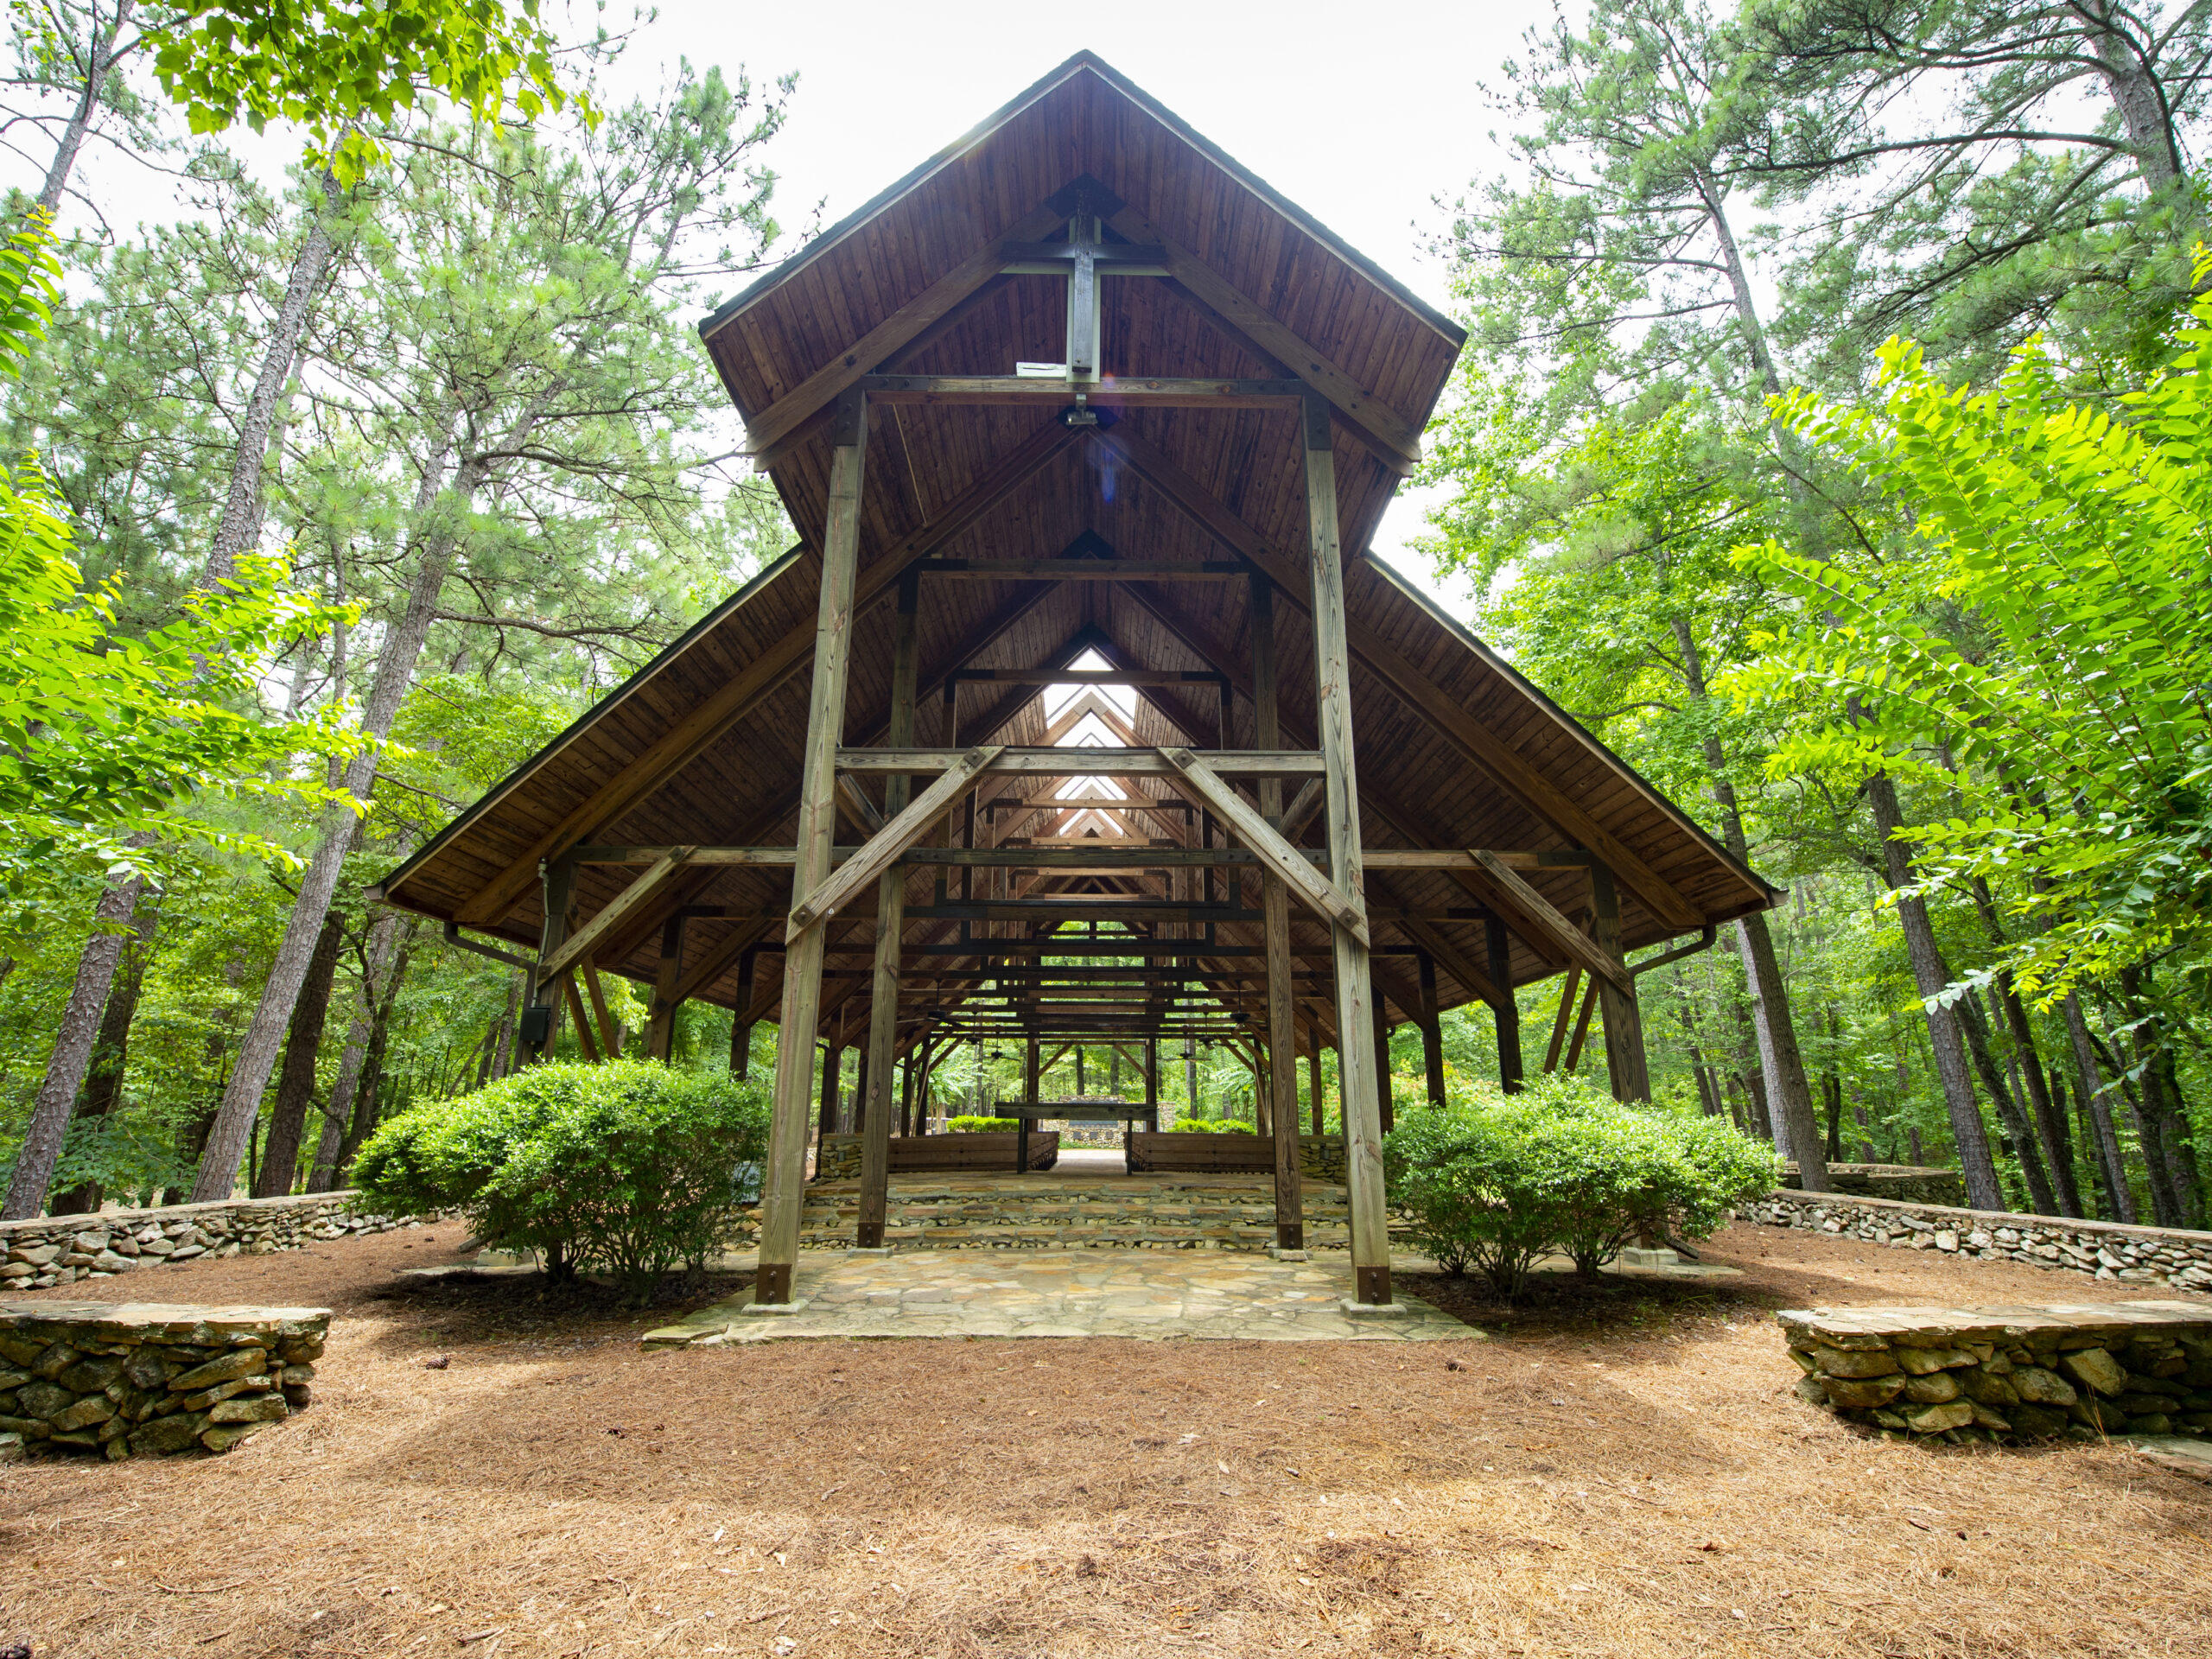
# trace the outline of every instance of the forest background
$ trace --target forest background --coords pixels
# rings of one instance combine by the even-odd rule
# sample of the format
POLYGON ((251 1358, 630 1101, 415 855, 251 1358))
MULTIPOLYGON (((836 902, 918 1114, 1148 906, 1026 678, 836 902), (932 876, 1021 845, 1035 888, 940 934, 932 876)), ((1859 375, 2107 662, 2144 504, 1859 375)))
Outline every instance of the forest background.
MULTIPOLYGON (((1421 557, 1469 589, 1477 631, 1788 895, 1783 907, 1642 982, 1659 1103, 1730 1116, 1797 1160, 1955 1163, 1977 1205, 2202 1226, 2207 1063, 2207 605, 2190 334, 2212 8, 1754 0, 1739 11, 1610 0, 1540 25, 1460 109, 1501 140, 1491 176, 1436 179, 1423 250, 1472 336, 1429 446, 1421 557)), ((36 457, 89 594, 111 593, 114 638, 154 639, 227 573, 281 558, 266 595, 294 620, 264 641, 228 706, 283 740, 164 825, 148 811, 62 848, 9 830, 0 977, 0 1147, 9 1208, 327 1185, 376 1116, 475 1085, 510 1064, 518 976, 360 899, 365 887, 786 544, 774 497, 747 470, 691 324, 718 296, 801 244, 817 212, 779 200, 769 157, 803 83, 677 63, 632 99, 618 67, 666 24, 586 36, 481 0, 431 3, 474 77, 394 60, 381 100, 334 92, 308 51, 219 54, 197 82, 177 41, 222 8, 43 3, 16 8, 8 143, 47 187, 65 294, 6 401, 10 453, 36 457), (124 231, 73 166, 87 143, 127 153, 173 183, 176 217, 124 231), (300 156, 279 182, 240 156, 275 141, 300 156)), ((1174 1056, 1160 1083, 1172 1111, 1251 1116, 1248 1062, 1228 1049, 1174 1056)), ((953 1058, 934 1080, 953 1111, 1019 1088, 1015 1056, 953 1058)), ((728 1065, 729 1014, 692 1004, 678 1020, 677 1064, 728 1065)), ((1444 1016, 1445 1062, 1468 1078, 1492 1074, 1487 1015, 1444 1016)), ((1402 1027, 1391 1046, 1402 1099, 1420 1093, 1421 1035, 1402 1027)), ((1528 1028, 1548 1031, 1556 985, 1523 994, 1528 1028)), ((612 1013, 636 1031, 644 1000, 622 985, 612 1013)), ((1084 1086, 1132 1080, 1101 1051, 1084 1086)))

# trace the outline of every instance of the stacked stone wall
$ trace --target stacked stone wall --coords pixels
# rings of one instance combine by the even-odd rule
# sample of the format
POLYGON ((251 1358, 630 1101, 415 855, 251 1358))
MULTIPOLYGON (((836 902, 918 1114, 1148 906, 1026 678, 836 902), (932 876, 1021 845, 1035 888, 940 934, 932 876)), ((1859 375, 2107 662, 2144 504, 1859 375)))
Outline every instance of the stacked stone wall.
POLYGON ((1882 1307, 1787 1311, 1777 1315, 1802 1375, 1796 1389, 1802 1399, 1896 1436, 2007 1441, 2064 1437, 2089 1440, 2116 1433, 2196 1435, 2212 1433, 2212 1309, 2178 1301, 1943 1308, 1882 1307))
POLYGON ((1811 1194, 1785 1188, 1738 1208, 1739 1218, 1838 1236, 1894 1247, 1932 1250, 1964 1258, 2000 1260, 2123 1282, 2212 1294, 2212 1232, 2145 1227, 1859 1198, 1843 1194, 1811 1194))
POLYGON ((0 1304, 0 1459, 18 1458, 32 1447, 103 1454, 110 1459, 200 1448, 220 1452, 308 1404, 315 1361, 323 1352, 330 1313, 323 1309, 30 1301, 0 1304))
POLYGON ((294 1249, 315 1243, 418 1224, 357 1210, 359 1195, 346 1190, 336 1193, 139 1209, 0 1223, 0 1294, 144 1270, 201 1258, 294 1249))

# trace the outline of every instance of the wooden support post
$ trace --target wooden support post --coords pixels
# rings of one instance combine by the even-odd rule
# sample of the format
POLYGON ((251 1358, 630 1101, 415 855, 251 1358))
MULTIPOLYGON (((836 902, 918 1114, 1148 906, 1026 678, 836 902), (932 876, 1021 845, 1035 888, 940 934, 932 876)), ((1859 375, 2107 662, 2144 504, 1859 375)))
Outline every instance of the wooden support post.
POLYGON ((1416 958, 1421 1006, 1420 1020, 1427 1098, 1432 1106, 1441 1110, 1446 1104, 1436 970, 1433 957, 1423 950, 1416 958))
POLYGON ((604 1057, 594 1036, 573 972, 560 976, 560 982, 568 1007, 575 1021, 580 1052, 586 1062, 595 1065, 602 1064, 604 1057))
POLYGON ((1493 914, 1485 920, 1487 966, 1491 981, 1501 997, 1493 1006, 1498 1071, 1503 1093, 1518 1093, 1523 1089, 1523 1059, 1522 1052, 1519 1013, 1510 979, 1510 934, 1503 921, 1493 914))
MULTIPOLYGON (((865 397, 848 392, 835 415, 808 724, 805 735, 792 881, 792 904, 802 903, 828 879, 836 819, 836 755, 843 731, 855 584, 867 429, 865 397)), ((791 1302, 803 1211, 805 1130, 827 926, 809 928, 788 945, 785 962, 778 1063, 763 1197, 754 1300, 766 1306, 791 1302)))
POLYGON ((817 1179, 821 1175, 822 1163, 820 1149, 826 1146, 827 1138, 838 1132, 839 1092, 843 1051, 841 1045, 832 1043, 825 1046, 819 1085, 817 1122, 817 1179))
POLYGON ((1312 1133, 1318 1140, 1325 1134, 1324 1076, 1320 1036, 1318 1022, 1308 1020, 1308 1070, 1312 1133))
POLYGON ((753 1025, 750 1017, 758 952, 750 947, 741 954, 736 1004, 734 1012, 730 1071, 741 1080, 749 1077, 753 1025))
POLYGON ((1160 1048, 1158 1038, 1147 1039, 1146 1048, 1144 1101, 1147 1132, 1158 1133, 1158 1090, 1160 1048))
POLYGON ((589 1005, 595 1020, 604 1053, 608 1059, 618 1058, 621 1056, 620 1030, 609 1014, 595 963, 587 955, 580 963, 580 970, 588 994, 589 1005))
MULTIPOLYGON (((573 900, 575 865, 574 860, 564 857, 552 861, 544 869, 542 884, 543 912, 539 960, 541 964, 557 952, 567 938, 569 916, 573 900)), ((542 1008, 544 1013, 526 1018, 524 1030, 537 1026, 543 1033, 525 1044, 524 1065, 540 1060, 550 1052, 554 1037, 560 994, 555 976, 533 969, 526 1002, 531 1010, 542 1008)))
POLYGON ((912 1135, 912 1107, 917 1061, 920 1052, 918 1048, 910 1052, 907 1061, 899 1068, 900 1078, 899 1133, 903 1139, 912 1135))
POLYGON ((1611 870, 1593 861, 1590 868, 1595 917, 1593 941, 1612 963, 1624 964, 1620 978, 1601 977, 1599 985, 1610 1088, 1615 1098, 1624 1103, 1649 1101, 1651 1093, 1641 1017, 1633 978, 1625 973, 1621 941, 1621 917, 1617 889, 1611 870))
MULTIPOLYGON (((1324 763, 1325 832, 1331 877, 1338 891, 1363 904, 1361 830, 1349 683, 1350 669, 1330 409, 1326 399, 1311 396, 1304 404, 1304 453, 1318 731, 1324 763)), ((1366 944, 1339 921, 1332 925, 1338 1032, 1347 1052, 1340 1083, 1347 1147, 1347 1193, 1357 1303, 1379 1306, 1390 1303, 1389 1246, 1381 1142, 1383 1128, 1373 1042, 1374 993, 1366 944)))
POLYGON ((1393 1028, 1388 1021, 1386 1000, 1379 991, 1372 991, 1373 1035, 1380 1130, 1387 1135, 1394 1127, 1395 1106, 1390 1046, 1393 1028))
MULTIPOLYGON (((1295 1022, 1287 887, 1281 874, 1263 866, 1262 881, 1268 1032, 1269 1117, 1274 1142, 1275 1219, 1278 1250, 1303 1250, 1302 1185, 1299 1155, 1295 1022)), ((1250 616, 1255 716, 1255 747, 1264 751, 1279 747, 1280 732, 1274 655, 1273 584, 1264 575, 1251 577, 1250 616)), ((1262 778, 1256 785, 1260 812, 1268 828, 1280 835, 1283 805, 1281 779, 1262 778)), ((1227 738, 1227 690, 1224 687, 1223 745, 1227 738)))
POLYGON ((675 997, 680 981, 685 919, 681 913, 670 917, 663 925, 654 993, 649 1016, 645 1058, 665 1064, 671 1058, 676 1014, 679 1005, 675 997))
POLYGON ((1593 1009, 1597 1006, 1599 982, 1593 978, 1585 988, 1565 1061, 1566 1070, 1571 1075, 1578 1071, 1593 1009))
POLYGON ((1565 973, 1560 998, 1541 1071, 1548 1076, 1557 1070, 1574 1014, 1582 971, 1579 964, 1570 963, 1565 973))
MULTIPOLYGON (((1033 1108, 1039 1096, 1040 1077, 1039 1039, 1033 1035, 1027 1040, 1024 1082, 1025 1106, 1033 1108)), ((1029 1168, 1031 1116, 1026 1111, 1019 1119, 1017 1174, 1026 1174, 1029 1168)))
MULTIPOLYGON (((856 1229, 858 1248, 882 1249, 887 1208, 890 1116, 888 1096, 894 1063, 906 878, 905 870, 894 865, 879 876, 867 1067, 873 1099, 865 1101, 860 1199, 856 1229)), ((894 620, 891 712, 886 743, 892 747, 909 747, 913 740, 919 575, 911 569, 899 581, 894 620)), ((897 821, 907 807, 911 782, 904 774, 886 779, 884 817, 897 821)))

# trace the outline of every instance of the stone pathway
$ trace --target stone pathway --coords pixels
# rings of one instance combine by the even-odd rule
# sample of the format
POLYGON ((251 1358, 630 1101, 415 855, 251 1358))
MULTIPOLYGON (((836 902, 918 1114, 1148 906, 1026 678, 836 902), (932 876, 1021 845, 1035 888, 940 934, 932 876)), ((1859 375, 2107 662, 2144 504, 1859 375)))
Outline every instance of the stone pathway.
POLYGON ((912 1251, 883 1256, 810 1251, 800 1260, 796 1291, 806 1306, 789 1315, 747 1313, 750 1294, 701 1311, 644 1338, 650 1348, 798 1338, 1095 1337, 1379 1341, 1479 1340, 1484 1334, 1419 1300, 1400 1296, 1401 1314, 1348 1314, 1342 1306, 1353 1289, 1348 1255, 1288 1262, 1255 1254, 1211 1250, 950 1250, 912 1251))

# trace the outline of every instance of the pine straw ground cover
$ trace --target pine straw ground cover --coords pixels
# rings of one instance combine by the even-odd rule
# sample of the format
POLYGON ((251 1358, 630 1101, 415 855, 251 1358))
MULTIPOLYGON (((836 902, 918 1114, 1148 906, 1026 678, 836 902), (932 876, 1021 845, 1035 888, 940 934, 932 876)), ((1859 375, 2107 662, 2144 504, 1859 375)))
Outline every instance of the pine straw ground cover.
MULTIPOLYGON (((2212 1489, 2113 1446, 1926 1450, 1870 1440, 1796 1400, 1772 1307, 1828 1302, 2085 1299, 2132 1294, 2117 1286, 1745 1226, 1722 1235, 1707 1256, 1747 1268, 1744 1278, 1706 1284, 1618 1283, 1593 1296, 1554 1285, 1508 1319, 1456 1285, 1420 1284, 1497 1333, 1493 1342, 1441 1345, 1017 1341, 798 1342, 645 1356, 634 1338, 650 1322, 588 1294, 541 1303, 526 1283, 402 1287, 394 1270, 444 1258, 460 1239, 451 1226, 162 1271, 164 1300, 327 1304, 338 1310, 311 1409, 223 1458, 30 1462, 0 1471, 0 1646, 19 1631, 44 1656, 444 1656, 1402 1654, 2176 1655, 2212 1652, 2212 1489)), ((124 1278, 91 1288, 117 1300, 153 1287, 124 1278)))

